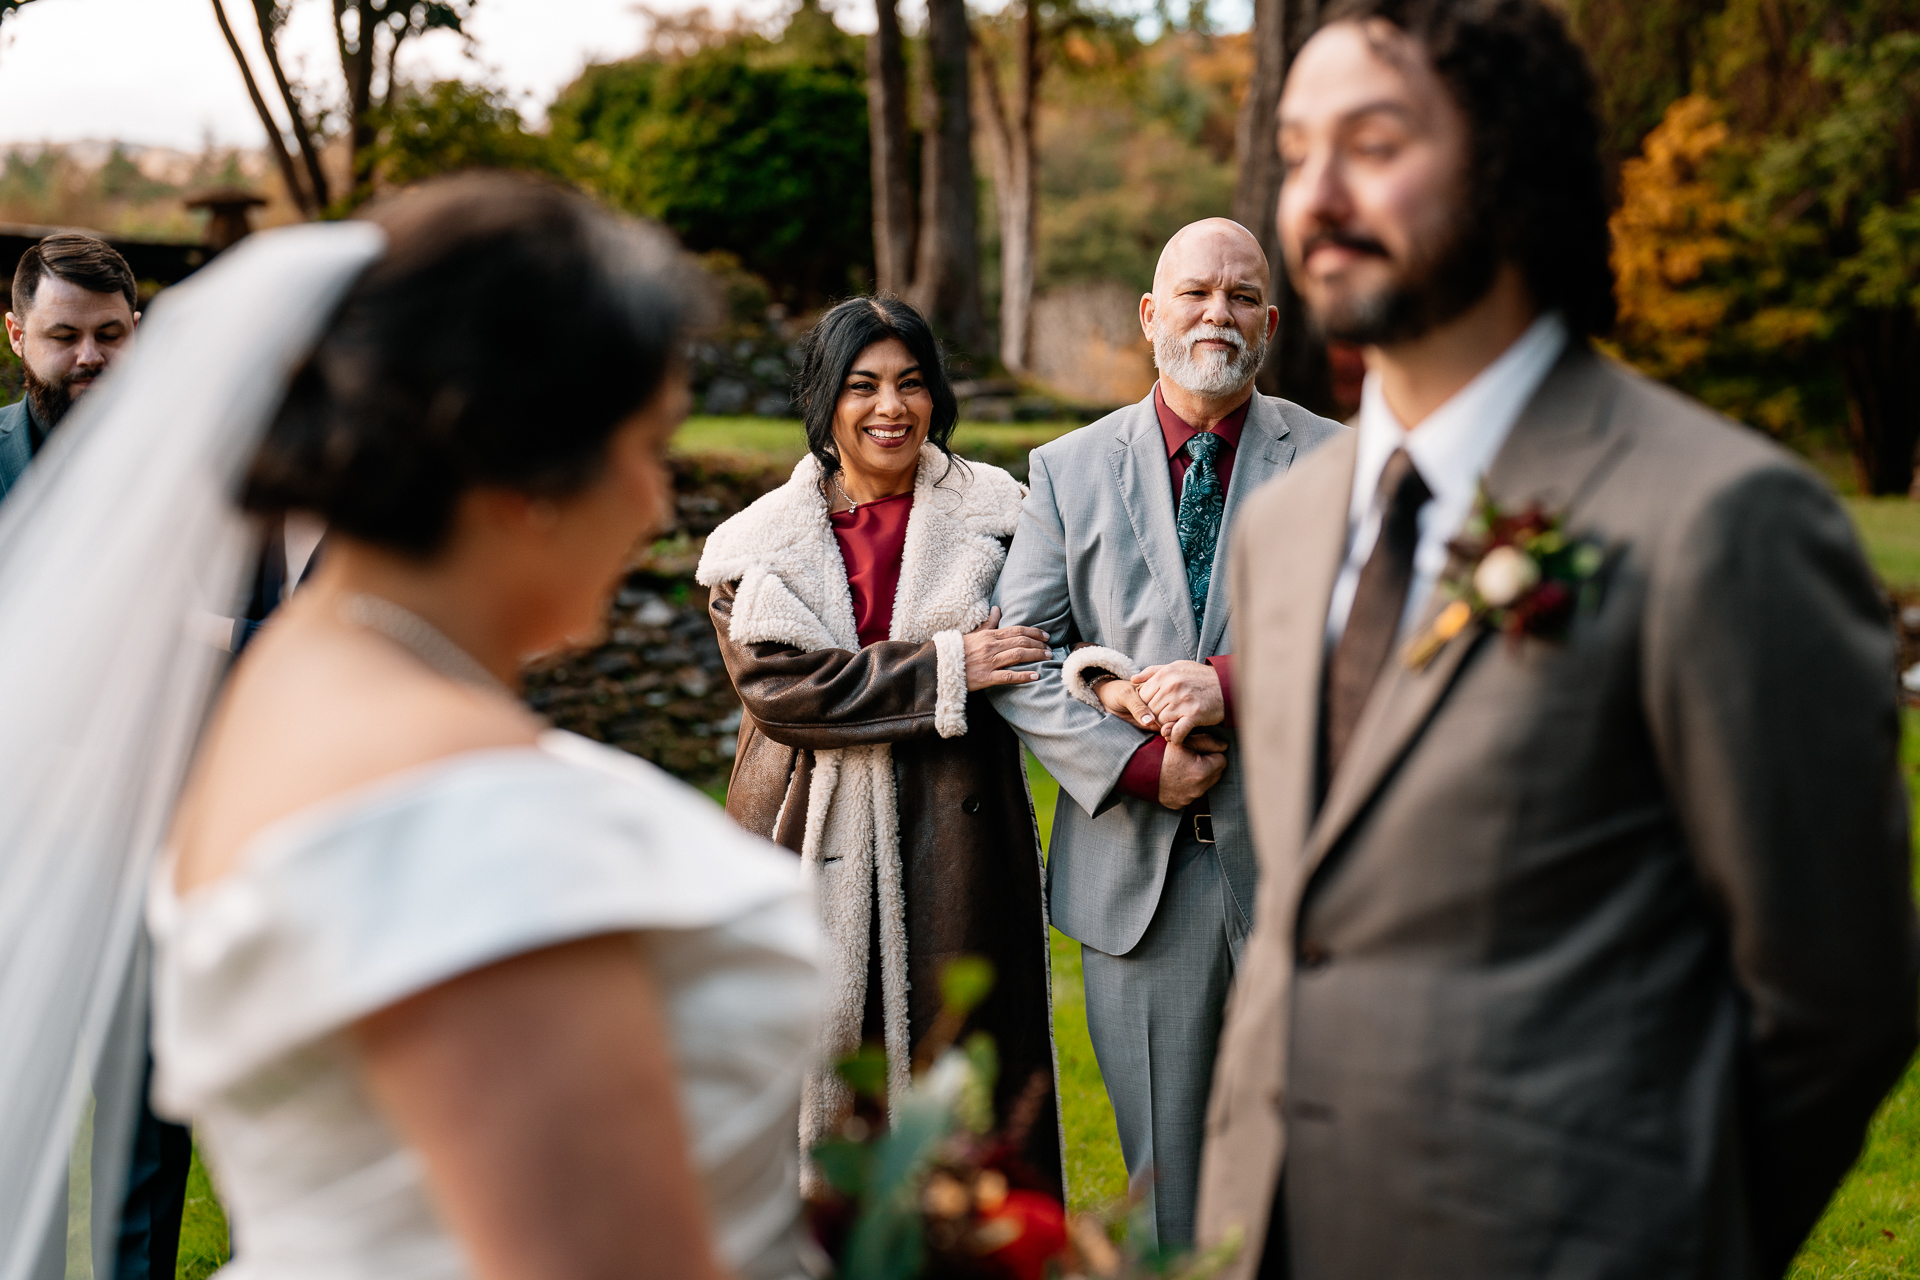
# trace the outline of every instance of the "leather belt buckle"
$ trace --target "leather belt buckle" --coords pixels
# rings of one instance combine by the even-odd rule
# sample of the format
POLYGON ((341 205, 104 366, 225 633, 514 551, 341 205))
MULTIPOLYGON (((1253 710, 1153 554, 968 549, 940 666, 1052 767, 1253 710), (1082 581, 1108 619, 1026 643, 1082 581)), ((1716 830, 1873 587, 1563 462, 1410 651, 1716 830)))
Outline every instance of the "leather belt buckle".
POLYGON ((1194 813, 1192 819, 1195 838, 1197 842, 1210 845, 1216 843, 1213 831, 1211 816, 1210 812, 1194 813))

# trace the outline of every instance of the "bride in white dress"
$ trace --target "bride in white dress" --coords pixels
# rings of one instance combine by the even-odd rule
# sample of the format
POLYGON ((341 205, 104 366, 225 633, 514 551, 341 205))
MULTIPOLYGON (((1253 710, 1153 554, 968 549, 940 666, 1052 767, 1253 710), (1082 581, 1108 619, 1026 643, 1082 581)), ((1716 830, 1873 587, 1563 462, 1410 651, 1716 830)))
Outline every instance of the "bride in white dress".
MULTIPOLYGON (((636 759, 540 725, 510 692, 524 657, 592 631, 636 541, 653 535, 669 514, 664 449, 687 404, 680 358, 681 267, 663 239, 540 183, 477 175, 435 183, 375 208, 367 225, 303 229, 242 247, 147 332, 148 350, 186 350, 180 330, 273 276, 333 319, 280 357, 292 383, 263 367, 252 438, 236 427, 242 503, 254 512, 315 511, 331 526, 319 568, 235 666, 204 729, 150 891, 156 1105, 191 1120, 233 1224, 235 1280, 796 1276, 803 1272, 792 1136, 815 1016, 815 922, 796 861, 736 829, 708 800, 636 759)), ((155 359, 128 371, 131 389, 173 376, 155 359)))

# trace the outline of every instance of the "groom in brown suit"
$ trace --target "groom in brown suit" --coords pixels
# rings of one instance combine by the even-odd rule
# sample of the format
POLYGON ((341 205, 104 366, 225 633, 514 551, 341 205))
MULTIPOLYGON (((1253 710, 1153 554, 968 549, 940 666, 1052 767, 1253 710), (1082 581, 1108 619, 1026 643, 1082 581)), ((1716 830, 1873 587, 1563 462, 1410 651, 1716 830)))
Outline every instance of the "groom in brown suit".
POLYGON ((1280 106, 1281 232, 1290 275, 1326 332, 1369 348, 1359 429, 1323 447, 1250 500, 1232 539, 1240 744, 1261 879, 1256 917, 1217 1060, 1202 1178, 1200 1242, 1246 1241, 1230 1275, 1325 1280, 1780 1276, 1858 1151, 1865 1124, 1916 1044, 1916 942, 1890 628, 1844 511, 1813 473, 1764 439, 1594 352, 1614 313, 1591 73, 1544 0, 1340 0, 1296 59, 1280 106), (1537 503, 1589 551, 1558 617, 1514 558, 1475 578, 1480 600, 1545 615, 1500 635, 1487 613, 1448 606, 1482 562, 1453 550, 1481 487, 1505 513, 1537 503))

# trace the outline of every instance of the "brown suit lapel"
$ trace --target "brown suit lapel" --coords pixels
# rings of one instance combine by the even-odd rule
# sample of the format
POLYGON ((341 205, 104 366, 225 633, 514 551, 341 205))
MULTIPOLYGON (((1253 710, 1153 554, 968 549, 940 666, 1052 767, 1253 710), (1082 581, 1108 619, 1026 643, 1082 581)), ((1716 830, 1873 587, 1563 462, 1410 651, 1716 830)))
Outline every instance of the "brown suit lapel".
MULTIPOLYGON (((1571 343, 1523 411, 1486 474, 1486 491, 1504 508, 1523 507, 1536 499, 1549 509, 1571 511, 1602 471, 1601 464, 1625 443, 1622 434, 1608 430, 1611 391, 1598 355, 1578 341, 1571 343)), ((1418 738, 1465 664, 1482 646, 1484 627, 1476 621, 1447 643, 1425 668, 1416 671, 1393 659, 1366 704, 1345 761, 1309 831, 1301 872, 1307 877, 1360 814, 1418 738)), ((1420 635, 1447 602, 1436 589, 1412 635, 1420 635)))
POLYGON ((1241 699, 1249 699, 1248 680, 1262 686, 1256 697, 1261 706, 1271 709, 1261 725, 1241 729, 1261 734, 1267 759, 1304 762, 1304 769, 1290 769, 1281 775, 1298 794, 1284 812, 1300 814, 1300 826, 1277 835, 1289 850, 1298 850, 1311 820, 1326 651, 1325 633, 1330 597, 1345 555, 1350 497, 1357 454, 1357 431, 1335 435, 1310 458, 1312 484, 1290 485, 1281 524, 1262 531, 1262 545, 1252 546, 1244 535, 1235 540, 1241 583, 1260 571, 1259 562, 1270 557, 1285 563, 1285 589, 1262 592, 1263 604, 1258 617, 1241 616, 1243 624, 1259 627, 1263 634, 1244 646, 1253 653, 1278 655, 1276 663, 1240 668, 1241 699))

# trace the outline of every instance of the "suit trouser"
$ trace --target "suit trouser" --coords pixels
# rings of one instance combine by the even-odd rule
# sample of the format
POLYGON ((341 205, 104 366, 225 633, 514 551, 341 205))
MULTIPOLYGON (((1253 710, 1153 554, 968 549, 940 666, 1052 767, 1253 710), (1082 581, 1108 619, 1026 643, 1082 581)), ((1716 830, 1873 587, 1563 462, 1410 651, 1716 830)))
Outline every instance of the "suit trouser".
POLYGON ((1189 821, 1183 821, 1155 914, 1139 943, 1124 956, 1109 955, 1082 944, 1083 966, 1090 1036, 1112 1104, 1130 1181, 1152 1172, 1151 1220, 1157 1239, 1140 1243, 1181 1250, 1192 1243, 1206 1109, 1227 994, 1251 923, 1232 893, 1214 846, 1196 841, 1189 821))

